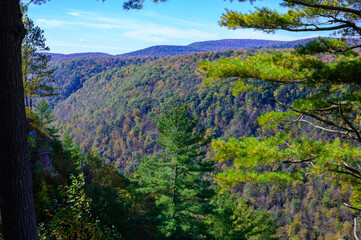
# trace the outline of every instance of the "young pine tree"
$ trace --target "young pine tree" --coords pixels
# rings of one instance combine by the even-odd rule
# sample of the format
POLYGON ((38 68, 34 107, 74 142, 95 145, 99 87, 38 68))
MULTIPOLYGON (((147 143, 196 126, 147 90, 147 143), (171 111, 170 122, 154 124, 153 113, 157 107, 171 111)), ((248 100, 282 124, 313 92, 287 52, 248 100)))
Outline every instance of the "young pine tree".
POLYGON ((186 106, 171 106, 159 117, 157 126, 160 136, 157 143, 164 147, 164 152, 158 156, 153 158, 149 157, 144 158, 137 172, 139 187, 137 191, 154 197, 158 210, 156 215, 158 237, 165 239, 202 239, 207 237, 207 227, 204 222, 205 215, 209 212, 209 200, 215 194, 210 188, 210 181, 206 179, 206 174, 213 170, 213 162, 204 160, 203 156, 205 153, 201 148, 210 142, 205 136, 204 130, 199 128, 198 120, 191 114, 186 106))
POLYGON ((48 65, 51 57, 43 53, 39 53, 39 51, 47 51, 50 49, 46 46, 45 41, 44 32, 39 27, 34 25, 33 21, 26 15, 23 18, 24 26, 27 32, 23 41, 21 49, 22 61, 22 74, 24 90, 24 96, 26 107, 31 108, 33 107, 33 99, 37 97, 44 97, 56 95, 55 88, 51 86, 51 82, 54 82, 53 71, 48 65))

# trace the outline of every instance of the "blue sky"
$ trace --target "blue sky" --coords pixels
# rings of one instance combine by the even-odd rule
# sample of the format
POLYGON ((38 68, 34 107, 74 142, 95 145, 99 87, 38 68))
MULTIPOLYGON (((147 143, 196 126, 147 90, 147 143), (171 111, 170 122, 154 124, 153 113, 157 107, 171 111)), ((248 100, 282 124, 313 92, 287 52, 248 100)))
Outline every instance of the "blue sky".
MULTIPOLYGON (((44 30, 48 45, 53 53, 103 52, 114 54, 120 54, 156 45, 186 45, 198 41, 225 39, 258 39, 291 40, 316 36, 311 33, 296 33, 278 32, 274 34, 268 34, 250 29, 233 31, 219 26, 218 22, 225 8, 245 12, 254 8, 248 3, 231 2, 220 0, 170 0, 166 3, 155 4, 148 0, 142 10, 134 10, 128 11, 122 10, 122 0, 108 0, 104 2, 95 0, 52 0, 41 6, 30 5, 28 15, 40 27, 44 30)), ((277 0, 258 1, 258 6, 267 6, 271 8, 278 8, 277 0)))

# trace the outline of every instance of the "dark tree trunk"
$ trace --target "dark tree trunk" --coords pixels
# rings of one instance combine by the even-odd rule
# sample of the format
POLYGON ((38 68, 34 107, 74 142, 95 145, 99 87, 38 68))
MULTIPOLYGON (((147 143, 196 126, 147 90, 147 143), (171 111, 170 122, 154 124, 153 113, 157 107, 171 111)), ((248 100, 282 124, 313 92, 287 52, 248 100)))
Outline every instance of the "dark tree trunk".
MULTIPOLYGON (((176 185, 177 187, 177 181, 178 165, 175 165, 175 167, 174 171, 175 171, 173 183, 174 182, 173 196, 172 196, 174 208, 175 208, 176 204, 176 196, 177 190, 176 185)), ((175 214, 175 209, 173 215, 174 216, 175 214)))
POLYGON ((32 176, 27 144, 26 119, 24 101, 24 92, 21 71, 21 43, 26 31, 21 21, 21 16, 19 4, 19 0, 0 0, 0 204, 2 221, 3 235, 5 240, 33 240, 38 239, 37 234, 35 214, 32 192, 32 176))
MULTIPOLYGON (((177 208, 176 203, 177 205, 177 184, 178 170, 178 166, 176 163, 174 171, 174 178, 173 182, 174 186, 172 200, 173 198, 173 210, 172 219, 174 219, 176 215, 177 208)), ((176 224, 176 229, 175 234, 174 232, 171 238, 174 239, 172 240, 176 239, 176 234, 178 231, 178 224, 176 224)))

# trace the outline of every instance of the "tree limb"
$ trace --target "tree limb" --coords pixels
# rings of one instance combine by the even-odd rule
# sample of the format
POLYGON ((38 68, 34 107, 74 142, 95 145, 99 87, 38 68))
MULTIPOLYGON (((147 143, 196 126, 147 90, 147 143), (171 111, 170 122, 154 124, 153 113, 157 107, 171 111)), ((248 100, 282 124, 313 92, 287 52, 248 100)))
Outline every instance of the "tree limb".
POLYGON ((360 141, 361 143, 361 137, 360 133, 356 127, 347 119, 343 113, 342 106, 343 105, 339 105, 339 111, 342 118, 346 123, 353 131, 356 135, 358 139, 358 141, 360 141))
POLYGON ((300 32, 317 31, 330 31, 337 30, 349 27, 352 27, 347 24, 342 24, 344 25, 340 25, 332 27, 321 27, 315 26, 315 28, 306 28, 302 29, 290 28, 286 27, 278 28, 279 29, 294 32, 300 32))
POLYGON ((361 211, 361 209, 359 208, 353 207, 352 205, 345 203, 344 204, 345 206, 349 208, 354 210, 361 211))
MULTIPOLYGON (((297 121, 299 122, 303 122, 308 124, 314 127, 315 128, 325 131, 332 133, 342 134, 347 136, 349 137, 353 137, 348 134, 350 133, 346 131, 342 131, 330 129, 323 127, 320 126, 312 123, 309 121, 302 118, 297 121)), ((356 137, 355 140, 358 140, 356 137)))
POLYGON ((355 178, 360 179, 361 179, 361 176, 357 176, 357 175, 351 172, 336 170, 328 170, 332 172, 339 173, 349 175, 355 178))
POLYGON ((342 164, 344 168, 345 168, 351 172, 355 173, 356 174, 361 176, 361 172, 358 170, 354 168, 349 166, 346 162, 342 161, 342 164))
POLYGON ((293 159, 282 161, 282 163, 298 163, 296 164, 303 163, 307 163, 312 162, 315 158, 316 156, 315 155, 311 157, 306 159, 293 159))
POLYGON ((286 0, 286 2, 292 3, 308 7, 316 8, 320 9, 338 11, 345 12, 354 14, 360 16, 361 16, 361 11, 355 9, 345 8, 347 7, 333 6, 320 4, 307 2, 303 1, 295 0, 286 0))
POLYGON ((309 110, 305 111, 301 111, 290 106, 281 102, 276 99, 271 98, 270 100, 273 101, 286 108, 293 111, 313 118, 329 125, 342 129, 346 131, 352 132, 354 131, 352 128, 340 125, 333 121, 326 119, 319 115, 317 115, 313 113, 309 110))

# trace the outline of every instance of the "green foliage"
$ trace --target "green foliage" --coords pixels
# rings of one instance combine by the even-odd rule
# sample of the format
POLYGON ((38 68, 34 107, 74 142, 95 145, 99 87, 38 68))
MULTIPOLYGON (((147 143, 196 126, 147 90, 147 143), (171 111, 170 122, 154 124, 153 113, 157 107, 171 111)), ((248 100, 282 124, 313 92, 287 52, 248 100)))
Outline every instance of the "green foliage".
POLYGON ((36 112, 28 109, 29 115, 36 120, 31 125, 36 131, 36 135, 29 135, 29 140, 31 144, 32 160, 34 164, 34 197, 37 217, 39 224, 39 234, 42 239, 108 239, 119 240, 129 232, 128 223, 130 215, 129 208, 129 196, 127 196, 126 185, 127 180, 117 171, 113 165, 104 165, 102 160, 92 150, 85 154, 80 150, 79 145, 68 136, 64 136, 63 141, 59 141, 56 136, 51 137, 44 129, 52 120, 49 104, 43 100, 38 102, 36 112))
POLYGON ((55 202, 52 204, 52 208, 49 212, 50 221, 45 229, 44 233, 40 233, 42 239, 88 239, 102 239, 102 234, 98 223, 92 217, 90 210, 91 201, 85 194, 83 188, 84 184, 84 178, 82 174, 77 177, 73 176, 71 178, 71 184, 68 186, 63 186, 59 189, 59 193, 62 198, 61 202, 55 202))
POLYGON ((54 121, 54 117, 53 117, 51 108, 49 103, 43 99, 40 99, 35 105, 36 120, 36 124, 40 127, 44 128, 49 135, 53 138, 57 138, 59 136, 55 134, 59 131, 52 126, 51 125, 54 121))
POLYGON ((44 97, 56 95, 55 89, 49 84, 54 81, 53 74, 53 70, 49 68, 48 64, 50 60, 50 56, 48 56, 42 53, 39 53, 39 51, 48 51, 49 49, 45 44, 45 38, 43 34, 43 30, 38 27, 34 25, 33 21, 26 15, 23 17, 23 21, 26 31, 27 29, 27 34, 26 34, 22 44, 22 74, 24 89, 25 98, 25 102, 27 107, 32 108, 33 104, 32 102, 35 97, 44 97))
MULTIPOLYGON (((243 83, 250 78, 259 79, 273 83, 288 84, 296 84, 300 88, 308 88, 313 91, 304 99, 296 100, 291 105, 273 98, 273 100, 293 113, 288 114, 280 113, 271 113, 259 118, 261 124, 266 126, 269 121, 296 123, 306 123, 314 127, 349 138, 359 141, 359 129, 353 124, 360 104, 358 95, 360 70, 359 59, 352 54, 344 57, 342 53, 350 50, 344 42, 337 39, 320 39, 309 43, 304 47, 300 47, 294 52, 283 52, 268 54, 260 54, 243 59, 224 59, 213 62, 207 61, 202 63, 199 68, 205 71, 205 76, 212 79, 236 77, 243 83), (333 57, 327 62, 320 60, 317 56, 309 55, 323 52, 333 53, 333 57)), ((269 32, 279 29, 301 31, 305 30, 310 31, 316 26, 307 25, 304 21, 324 17, 323 13, 329 13, 328 18, 341 19, 345 22, 352 24, 356 21, 358 5, 348 0, 346 5, 339 6, 340 2, 336 1, 333 5, 324 0, 317 4, 300 1, 296 3, 284 1, 283 6, 291 9, 285 15, 263 8, 249 14, 238 14, 234 12, 227 12, 221 23, 231 28, 244 27, 259 28, 269 32), (343 14, 333 17, 338 10, 343 14)), ((346 165, 355 161, 348 158, 343 159, 344 164, 340 162, 344 156, 338 158, 324 157, 318 158, 318 153, 313 156, 303 156, 298 160, 294 160, 296 153, 287 152, 290 162, 303 162, 311 158, 308 162, 320 163, 322 167, 326 164, 339 167, 334 171, 342 172, 342 168, 352 172, 346 165)), ((259 162, 262 157, 268 158, 270 163, 279 157, 279 153, 275 154, 275 157, 263 156, 262 151, 258 150, 250 155, 245 155, 245 159, 255 155, 256 165, 265 163, 259 162), (258 151, 262 155, 257 157, 258 151)), ((236 141, 232 140, 233 144, 229 149, 246 149, 245 152, 250 153, 248 145, 256 144, 246 138, 237 145, 236 141)), ((305 144, 301 147, 306 152, 312 153, 310 145, 321 146, 315 141, 301 139, 305 144)), ((342 29, 343 33, 349 35, 357 32, 355 28, 351 29, 348 24, 335 29, 342 29)), ((269 145, 269 137, 261 148, 273 149, 270 145, 274 144, 278 152, 281 152, 276 146, 284 144, 276 142, 269 145)), ((333 156, 337 156, 339 142, 328 143, 333 146, 336 152, 329 153, 333 156)), ((348 144, 344 143, 345 153, 357 151, 347 148, 348 144)), ((290 147, 294 143, 287 143, 290 147)), ((218 145, 217 150, 223 147, 218 145)), ((323 29, 316 27, 317 31, 323 29)), ((272 128, 276 127, 272 122, 272 128)), ((275 175, 272 172, 267 174, 275 175)), ((226 157, 230 158, 232 154, 226 157)), ((291 138, 291 142, 295 140, 291 138)))
POLYGON ((205 214, 210 211, 209 201, 214 192, 210 189, 210 181, 206 179, 206 174, 213 170, 212 162, 203 159, 204 153, 201 148, 209 142, 205 136, 205 132, 199 129, 198 122, 196 118, 190 114, 189 109, 185 106, 178 106, 174 105, 167 108, 158 120, 157 128, 161 134, 158 143, 165 148, 164 153, 159 156, 151 158, 143 158, 138 170, 135 174, 139 188, 136 190, 145 194, 149 194, 156 199, 155 203, 159 211, 156 218, 158 223, 157 225, 158 235, 163 239, 204 239, 208 235, 204 221, 205 214))
POLYGON ((127 58, 121 57, 116 58, 98 57, 94 57, 90 58, 87 58, 59 60, 58 61, 51 59, 51 66, 54 71, 54 79, 57 81, 53 83, 58 89, 59 94, 55 96, 49 98, 51 104, 54 105, 60 101, 64 100, 79 89, 82 88, 84 83, 89 79, 98 74, 111 68, 116 67, 120 68, 125 66, 141 64, 142 63, 154 60, 156 58, 152 57, 133 58, 131 57, 127 58))
POLYGON ((39 101, 38 101, 35 106, 36 108, 35 112, 39 119, 39 124, 40 126, 44 126, 48 125, 54 121, 54 117, 52 115, 51 109, 49 104, 43 99, 39 101))
MULTIPOLYGON (((280 4, 280 10, 278 11, 265 8, 257 8, 246 15, 235 11, 228 11, 222 16, 221 25, 225 26, 231 29, 244 28, 251 28, 267 32, 269 33, 278 30, 284 30, 294 32, 321 31, 334 31, 345 36, 358 36, 360 33, 359 29, 355 23, 360 19, 360 4, 358 1, 350 0, 345 1, 341 0, 330 1, 326 0, 314 1, 303 0, 299 1, 287 0, 283 0, 280 4)), ((245 2, 248 0, 237 0, 240 2, 245 2)), ((249 2, 254 2, 253 0, 249 2)))
MULTIPOLYGON (((355 167, 359 160, 361 152, 359 148, 345 142, 341 142, 338 140, 324 143, 302 137, 298 142, 288 138, 282 138, 279 135, 275 137, 270 137, 263 141, 253 138, 244 138, 240 140, 230 139, 226 142, 221 140, 215 141, 211 144, 215 152, 214 161, 223 162, 232 159, 233 167, 227 169, 223 172, 217 175, 215 179, 223 186, 235 186, 241 182, 246 182, 250 180, 257 182, 288 182, 293 179, 299 179, 302 177, 298 174, 279 171, 283 164, 296 163, 311 163, 309 171, 318 175, 322 175, 326 170, 332 173, 340 179, 349 184, 357 186, 361 183, 354 180, 352 175, 346 174, 342 170, 342 165, 347 163, 350 168, 355 167)), ((355 204, 360 201, 360 198, 355 204)))
MULTIPOLYGON (((112 68, 87 80, 83 87, 59 105, 55 107, 54 114, 57 119, 54 125, 60 128, 60 134, 69 134, 75 141, 79 142, 82 149, 93 149, 98 152, 100 156, 108 161, 114 162, 122 169, 131 173, 139 163, 142 156, 160 151, 160 146, 156 144, 157 136, 155 118, 163 104, 166 105, 176 97, 183 102, 188 102, 191 110, 200 120, 206 129, 207 134, 213 134, 214 137, 229 136, 255 135, 258 131, 258 125, 254 120, 268 109, 272 109, 274 104, 267 98, 272 94, 272 90, 256 94, 252 92, 232 96, 232 85, 216 86, 201 86, 202 79, 197 72, 196 64, 199 60, 208 58, 212 59, 223 56, 246 55, 253 55, 256 50, 245 50, 240 52, 230 51, 215 53, 206 53, 166 58, 133 66, 118 68, 112 68), (255 109, 261 101, 265 106, 261 109, 255 109)), ((286 96, 290 88, 279 89, 279 95, 286 96)), ((89 63, 83 60, 85 66, 93 62, 93 59, 89 59, 89 63)), ((70 71, 71 65, 69 61, 66 69, 70 71)), ((76 71, 81 71, 81 67, 76 71)))
POLYGON ((228 161, 232 158, 233 167, 229 167, 223 172, 218 174, 215 179, 220 184, 224 186, 235 186, 241 182, 253 181, 258 182, 287 182, 291 180, 300 178, 300 175, 281 172, 276 172, 280 167, 280 161, 288 152, 284 152, 278 147, 277 143, 282 143, 285 141, 280 137, 270 137, 263 141, 259 141, 257 138, 251 137, 241 139, 241 141, 231 138, 227 141, 219 140, 212 142, 212 147, 215 153, 214 158, 215 161, 220 162, 228 161))
POLYGON ((246 200, 242 198, 237 194, 232 194, 229 190, 223 193, 219 193, 211 200, 214 207, 213 214, 209 215, 209 219, 207 221, 211 221, 210 233, 213 235, 214 239, 222 239, 226 240, 239 239, 278 239, 273 237, 276 233, 276 228, 274 224, 274 220, 267 212, 255 210, 252 206, 249 206, 246 200))
MULTIPOLYGON (((87 80, 81 88, 55 109, 56 125, 63 127, 61 134, 67 133, 80 143, 81 151, 92 149, 98 153, 100 158, 105 162, 112 161, 129 176, 140 163, 142 158, 146 158, 140 167, 145 172, 143 176, 149 175, 154 179, 155 175, 168 179, 157 169, 164 169, 165 173, 171 174, 171 168, 164 163, 166 158, 160 154, 165 149, 157 144, 158 133, 155 120, 161 108, 176 99, 182 102, 187 102, 193 115, 197 117, 204 127, 206 135, 222 139, 255 136, 260 143, 264 138, 261 134, 271 134, 278 130, 287 129, 298 136, 297 130, 302 126, 306 135, 317 138, 321 136, 320 131, 314 131, 311 127, 289 124, 288 119, 298 117, 294 112, 284 112, 284 107, 279 107, 268 98, 275 98, 288 104, 311 93, 312 88, 297 89, 297 85, 285 85, 277 86, 253 79, 245 79, 245 84, 251 84, 258 89, 263 88, 260 92, 248 91, 233 95, 233 84, 213 85, 201 86, 202 80, 196 72, 196 63, 205 59, 216 59, 220 57, 238 57, 242 59, 259 54, 255 49, 198 54, 165 58, 137 65, 113 69, 113 65, 109 62, 109 69, 87 80), (261 117, 262 113, 276 111, 261 117)), ((315 239, 319 236, 341 236, 337 227, 339 223, 352 225, 352 213, 345 207, 341 207, 343 202, 349 202, 351 192, 346 184, 341 195, 339 186, 330 186, 330 180, 326 178, 316 179, 314 174, 301 176, 297 173, 301 167, 275 161, 264 169, 260 166, 251 168, 239 167, 255 172, 259 170, 264 173, 271 169, 276 177, 279 172, 284 173, 284 179, 299 179, 296 184, 281 184, 273 177, 275 184, 270 184, 265 176, 257 184, 247 181, 235 186, 241 196, 249 200, 257 211, 261 209, 270 211, 275 218, 275 224, 280 226, 277 235, 282 239, 289 239, 288 230, 293 218, 298 214, 302 216, 300 239, 315 239), (339 216, 321 205, 322 192, 332 188, 332 200, 340 212, 339 216), (309 219, 314 219, 311 229, 309 219)), ((120 201, 120 207, 127 201, 126 209, 130 211, 130 216, 125 212, 121 213, 126 219, 126 229, 119 230, 125 239, 154 239, 161 219, 159 214, 164 205, 157 205, 161 189, 156 192, 158 182, 148 180, 151 185, 146 194, 136 190, 138 186, 134 183, 127 187, 129 192, 122 190, 116 201, 120 201)), ((85 71, 94 60, 85 58, 77 68, 77 72, 85 71)), ((219 173, 232 165, 232 162, 225 161, 217 164, 219 173)), ((104 188, 93 193, 103 192, 107 195, 98 199, 117 199, 104 188)), ((296 105, 305 109, 316 101, 299 101, 296 105)), ((73 61, 64 62, 63 73, 70 72, 73 61)), ((316 104, 327 104, 327 97, 333 97, 325 93, 322 97, 325 101, 316 104)), ((169 181, 164 181, 164 191, 169 190, 169 181)), ((280 52, 272 50, 260 50, 264 53, 280 52)), ((107 177, 103 177, 99 182, 107 182, 107 177)), ((103 220, 94 210, 93 215, 103 220)), ((284 144, 273 149, 284 148, 284 144)), ((340 89, 334 89, 335 95, 340 89)), ((317 97, 315 91, 311 97, 317 97)), ((105 176, 114 176, 106 172, 105 176)), ((88 165, 86 158, 83 165, 88 165)))
POLYGON ((236 58, 236 59, 225 58, 214 62, 212 61, 205 61, 200 64, 200 69, 205 72, 204 76, 210 79, 223 79, 232 77, 236 77, 242 80, 248 78, 260 79, 263 80, 278 83, 302 83, 309 79, 315 72, 323 67, 324 63, 315 57, 302 55, 296 55, 290 52, 278 52, 269 54, 267 53, 262 53, 243 59, 236 58))
MULTIPOLYGON (((143 2, 144 4, 145 0, 128 0, 123 3, 123 8, 127 10, 134 9, 142 9, 143 5, 143 2)), ((151 0, 155 3, 161 2, 165 2, 168 0, 151 0)))
POLYGON ((126 210, 129 207, 125 195, 125 178, 119 175, 113 166, 103 166, 100 162, 95 153, 91 152, 84 156, 69 137, 64 140, 65 150, 59 141, 55 140, 52 144, 52 154, 51 169, 38 168, 35 172, 34 188, 35 202, 39 227, 39 232, 42 239, 67 239, 70 237, 76 239, 122 239, 122 234, 126 235, 128 230, 127 226, 130 213, 126 210), (82 170, 77 164, 80 158, 85 165, 82 170))
POLYGON ((318 40, 314 40, 303 46, 301 45, 296 48, 296 52, 299 54, 317 54, 334 53, 345 54, 349 55, 358 56, 358 53, 349 49, 349 44, 346 43, 344 39, 328 38, 329 39, 321 38, 316 39, 318 40))
POLYGON ((112 239, 118 239, 123 236, 129 239, 130 234, 131 200, 127 190, 128 180, 111 164, 104 165, 102 160, 98 157, 96 153, 90 150, 85 157, 83 170, 86 174, 86 178, 85 193, 92 199, 91 208, 91 212, 99 221, 99 223, 102 227, 102 231, 111 231, 114 235, 112 239), (118 238, 114 237, 118 234, 118 238))
MULTIPOLYGON (((217 140, 212 145, 215 152, 215 160, 223 164, 223 171, 216 176, 216 181, 225 186, 238 187, 244 183, 255 182, 269 182, 300 183, 305 180, 299 176, 303 173, 304 178, 322 178, 326 174, 334 179, 344 188, 352 188, 352 204, 358 207, 361 201, 359 191, 361 173, 358 166, 359 162, 361 135, 359 120, 360 110, 360 61, 353 49, 360 48, 359 41, 361 33, 359 25, 361 5, 359 1, 286 1, 281 1, 281 9, 273 10, 266 8, 258 8, 246 14, 228 10, 222 17, 221 24, 231 29, 244 28, 253 28, 270 33, 279 30, 298 32, 328 30, 339 36, 343 35, 346 39, 318 39, 289 52, 262 53, 245 58, 227 58, 214 61, 205 61, 199 65, 209 83, 221 83, 231 79, 236 81, 235 93, 243 93, 250 90, 263 91, 264 85, 260 87, 259 80, 274 86, 292 86, 295 92, 303 91, 305 95, 300 99, 286 99, 276 91, 270 99, 280 106, 275 112, 268 113, 258 118, 260 125, 264 128, 263 136, 242 138, 238 140, 232 138, 227 141, 217 140), (288 164, 298 164, 293 170, 288 164), (356 36, 353 41, 346 38, 356 36), (310 134, 312 130, 319 133, 310 134)), ((284 238, 293 239, 340 238, 342 234, 320 233, 320 228, 305 231, 305 226, 313 225, 303 222, 305 215, 293 214, 293 221, 285 226, 285 230, 280 229, 279 233, 284 238)), ((336 206, 327 193, 323 198, 318 198, 326 215, 333 217, 341 208, 336 206)), ((301 202, 295 198, 287 202, 296 210, 302 206, 301 202)), ((349 198, 338 202, 349 202, 349 198)), ((341 223, 339 229, 343 228, 341 223)))
POLYGON ((289 28, 296 28, 301 26, 301 21, 302 15, 300 12, 292 10, 289 11, 285 14, 281 14, 274 10, 271 10, 266 8, 262 8, 248 14, 239 13, 235 11, 228 11, 222 16, 221 23, 222 26, 227 26, 229 29, 246 28, 250 27, 264 31, 268 33, 271 33, 278 29, 289 28))

